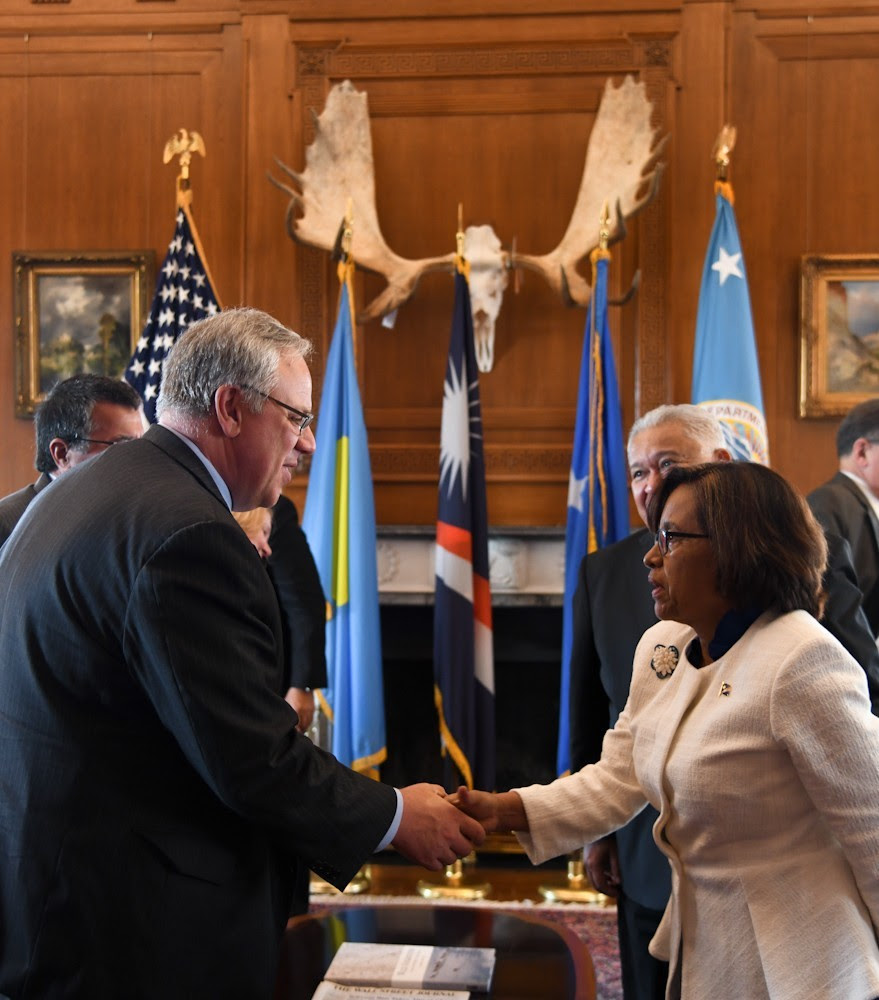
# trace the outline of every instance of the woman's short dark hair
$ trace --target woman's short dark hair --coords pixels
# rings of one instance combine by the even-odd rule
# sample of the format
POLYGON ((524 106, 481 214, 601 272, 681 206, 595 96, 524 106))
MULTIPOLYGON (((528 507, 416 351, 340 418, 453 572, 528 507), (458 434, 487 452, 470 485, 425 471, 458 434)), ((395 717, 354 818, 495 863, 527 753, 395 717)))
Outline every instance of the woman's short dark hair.
POLYGON ((717 563, 717 590, 739 610, 755 607, 780 613, 802 609, 820 618, 824 597, 822 582, 827 553, 824 535, 802 496, 779 474, 760 464, 747 462, 724 462, 672 468, 647 508, 650 531, 658 531, 664 507, 674 490, 685 483, 693 486, 698 527, 710 537, 717 563))

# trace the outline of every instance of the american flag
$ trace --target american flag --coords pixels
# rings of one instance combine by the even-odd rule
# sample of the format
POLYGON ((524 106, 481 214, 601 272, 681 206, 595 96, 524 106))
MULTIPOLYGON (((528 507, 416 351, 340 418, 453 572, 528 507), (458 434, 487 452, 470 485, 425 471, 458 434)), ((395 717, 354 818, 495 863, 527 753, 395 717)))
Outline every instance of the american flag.
POLYGON ((144 400, 144 412, 151 423, 156 421, 156 404, 160 383, 163 360, 180 335, 194 322, 216 314, 221 308, 213 289, 207 268, 203 262, 195 225, 187 208, 180 206, 177 213, 175 230, 162 266, 150 312, 125 374, 126 379, 144 400))
POLYGON ((495 778, 495 717, 492 615, 489 577, 488 530, 482 421, 469 289, 464 275, 455 275, 455 305, 446 374, 441 423, 441 460, 437 533, 434 626, 435 695, 443 748, 447 755, 446 784, 451 790, 463 782, 472 788, 493 789, 495 778))

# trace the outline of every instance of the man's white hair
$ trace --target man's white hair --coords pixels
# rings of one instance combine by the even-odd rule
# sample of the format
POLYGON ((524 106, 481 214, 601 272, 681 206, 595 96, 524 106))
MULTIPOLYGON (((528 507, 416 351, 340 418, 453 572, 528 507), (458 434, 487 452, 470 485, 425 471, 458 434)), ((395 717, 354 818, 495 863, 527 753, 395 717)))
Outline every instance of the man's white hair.
POLYGON ((628 437, 627 448, 631 448, 634 438, 644 431, 669 424, 673 424, 680 427, 691 441, 711 450, 728 449, 722 424, 710 411, 693 404, 663 404, 644 414, 633 424, 628 437))
POLYGON ((278 366, 281 356, 307 358, 312 350, 311 342, 285 327, 267 313, 251 308, 237 308, 226 310, 194 324, 181 336, 164 361, 160 393, 157 402, 157 414, 160 418, 167 411, 173 411, 179 416, 199 420, 211 414, 215 392, 223 384, 240 386, 252 411, 261 412, 265 402, 264 395, 274 392, 278 376, 278 366))

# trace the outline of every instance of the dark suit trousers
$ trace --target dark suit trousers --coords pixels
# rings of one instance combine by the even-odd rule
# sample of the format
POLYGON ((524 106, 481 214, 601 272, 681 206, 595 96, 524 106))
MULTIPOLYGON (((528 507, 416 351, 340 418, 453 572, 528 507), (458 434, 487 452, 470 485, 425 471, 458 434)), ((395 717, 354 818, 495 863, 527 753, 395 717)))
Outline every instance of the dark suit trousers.
POLYGON ((663 910, 655 910, 642 906, 620 893, 617 900, 619 937, 623 993, 625 1000, 664 1000, 669 970, 669 965, 654 958, 648 953, 648 946, 658 927, 663 915, 663 910))

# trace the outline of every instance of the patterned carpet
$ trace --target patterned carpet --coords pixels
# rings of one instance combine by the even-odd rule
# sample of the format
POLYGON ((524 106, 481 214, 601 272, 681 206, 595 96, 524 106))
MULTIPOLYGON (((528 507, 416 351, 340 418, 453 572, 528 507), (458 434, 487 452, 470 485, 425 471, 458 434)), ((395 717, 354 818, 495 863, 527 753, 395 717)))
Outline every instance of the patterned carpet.
MULTIPOLYGON (((511 911, 524 910, 543 919, 563 924, 581 938, 589 950, 595 970, 598 1000, 621 1000, 622 994, 620 975, 615 908, 575 903, 555 904, 524 902, 500 902, 482 901, 478 903, 456 905, 486 906, 511 911)), ((366 905, 371 906, 393 905, 428 906, 434 904, 418 896, 387 896, 369 894, 361 896, 322 896, 312 897, 310 912, 317 914, 330 911, 340 906, 366 905)))

